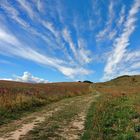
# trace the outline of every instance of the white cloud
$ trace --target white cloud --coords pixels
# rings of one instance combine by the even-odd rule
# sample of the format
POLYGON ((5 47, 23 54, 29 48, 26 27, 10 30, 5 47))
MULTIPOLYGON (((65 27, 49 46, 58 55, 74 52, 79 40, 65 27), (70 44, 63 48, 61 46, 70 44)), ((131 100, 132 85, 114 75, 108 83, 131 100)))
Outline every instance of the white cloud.
POLYGON ((140 69, 140 62, 136 62, 138 63, 134 63, 131 67, 131 69, 140 69))
POLYGON ((116 31, 112 31, 112 24, 114 17, 115 13, 114 12, 114 3, 115 5, 114 1, 111 1, 108 8, 108 19, 103 30, 99 31, 99 32, 96 36, 96 41, 98 41, 98 42, 107 38, 111 40, 116 34, 116 31))
POLYGON ((75 45, 72 40, 70 33, 67 28, 64 28, 63 33, 62 31, 63 37, 65 40, 69 45, 76 59, 77 57, 77 53, 75 45))
POLYGON ((16 56, 21 57, 25 59, 30 60, 37 63, 42 64, 46 66, 51 66, 51 67, 56 69, 66 76, 71 77, 69 78, 74 78, 74 76, 81 75, 85 75, 89 74, 89 70, 87 70, 81 67, 77 68, 77 67, 70 66, 63 60, 56 58, 50 57, 39 52, 35 50, 31 47, 22 42, 11 33, 2 29, 0 29, 0 41, 1 39, 0 46, 0 53, 7 55, 16 56))
POLYGON ((20 15, 19 11, 17 11, 14 7, 10 6, 10 5, 6 0, 5 2, 1 2, 0 4, 1 8, 3 8, 8 16, 14 20, 21 25, 25 27, 26 27, 30 26, 21 18, 20 19, 20 15))
POLYGON ((45 27, 57 38, 58 37, 58 33, 54 27, 52 23, 47 21, 41 20, 41 22, 44 26, 45 27))
POLYGON ((135 2, 129 12, 129 14, 125 23, 124 24, 124 28, 122 33, 119 37, 114 40, 113 48, 112 52, 107 61, 107 63, 104 70, 104 75, 103 79, 106 80, 111 78, 115 76, 116 76, 116 72, 115 72, 118 68, 119 62, 120 64, 123 59, 126 52, 127 54, 127 48, 129 45, 129 38, 135 29, 135 23, 137 19, 136 16, 137 12, 138 13, 140 6, 140 0, 135 0, 135 2))
POLYGON ((35 15, 33 11, 30 3, 26 0, 17 0, 18 2, 21 6, 27 13, 30 18, 32 19, 36 16, 35 15))
POLYGON ((22 76, 15 76, 14 82, 15 81, 23 82, 32 83, 48 83, 48 80, 43 79, 38 77, 33 76, 32 74, 28 72, 24 72, 22 76))
POLYGON ((13 81, 19 82, 32 83, 47 83, 50 81, 37 77, 33 76, 32 74, 28 72, 24 72, 22 76, 18 76, 16 75, 12 78, 0 78, 0 80, 4 80, 13 81))
POLYGON ((0 80, 12 81, 15 81, 13 79, 9 78, 0 78, 0 80))
POLYGON ((89 63, 92 61, 91 53, 88 49, 87 51, 86 44, 86 42, 82 39, 78 39, 78 53, 79 51, 78 55, 79 59, 82 64, 89 63))
POLYGON ((109 77, 105 77, 104 79, 101 80, 107 80, 123 75, 133 75, 140 74, 140 50, 134 51, 130 50, 129 52, 127 49, 127 53, 126 51, 122 59, 117 65, 116 69, 112 72, 113 73, 107 76, 109 77))
MULTIPOLYGON (((16 0, 21 4, 22 8, 22 9, 26 10, 26 11, 29 15, 29 17, 34 18, 34 21, 38 24, 39 24, 47 29, 47 31, 45 31, 45 33, 38 31, 27 22, 21 18, 22 12, 22 10, 18 10, 11 5, 7 2, 6 1, 1 3, 0 4, 2 8, 6 12, 7 16, 16 22, 29 34, 36 36, 39 38, 40 38, 45 42, 47 47, 49 46, 49 49, 53 51, 57 49, 64 53, 66 59, 72 60, 72 59, 66 49, 64 45, 64 43, 62 39, 61 32, 57 30, 56 29, 54 25, 50 22, 41 18, 37 13, 35 10, 34 12, 31 6, 32 6, 29 2, 25 1, 22 1, 16 0), (30 12, 29 10, 30 8, 30 12)), ((41 6, 40 4, 44 3, 43 2, 38 0, 37 2, 37 6, 39 4, 41 6)))
POLYGON ((122 6, 121 11, 119 16, 119 20, 117 22, 118 27, 122 25, 124 23, 125 17, 125 6, 122 6))
POLYGON ((127 51, 124 55, 122 62, 121 60, 121 65, 124 65, 124 69, 125 69, 131 72, 135 71, 139 71, 140 73, 140 50, 138 50, 136 51, 129 52, 127 51))
POLYGON ((73 40, 72 40, 70 32, 69 33, 68 29, 64 28, 63 33, 62 31, 63 37, 68 44, 69 44, 71 51, 72 51, 75 58, 80 64, 86 64, 92 61, 91 54, 90 56, 91 52, 88 50, 87 50, 85 46, 86 46, 86 42, 81 38, 77 39, 78 47, 76 47, 76 44, 74 44, 73 40))
POLYGON ((44 12, 44 8, 43 4, 44 4, 42 0, 39 0, 35 1, 37 4, 37 8, 39 12, 44 12))
POLYGON ((126 59, 122 59, 125 61, 123 62, 131 62, 129 61, 133 62, 140 61, 140 50, 135 50, 137 51, 128 51, 124 54, 124 58, 126 59))
POLYGON ((73 68, 60 66, 58 69, 65 75, 73 79, 77 76, 82 75, 88 75, 92 73, 92 71, 85 69, 81 67, 77 67, 73 68))
MULTIPOLYGON (((18 26, 22 27, 28 34, 32 36, 37 37, 45 42, 46 52, 43 50, 35 46, 26 44, 26 41, 23 42, 21 37, 19 34, 18 38, 14 35, 6 28, 7 29, 0 28, 0 53, 9 56, 20 57, 25 59, 30 60, 36 63, 51 67, 58 70, 59 71, 66 76, 73 78, 77 76, 78 75, 87 75, 92 72, 91 71, 84 68, 84 64, 90 63, 92 59, 90 55, 91 53, 87 48, 83 39, 81 39, 80 34, 76 41, 72 38, 69 26, 65 24, 65 17, 62 15, 65 15, 63 7, 59 2, 56 2, 56 9, 53 10, 49 12, 49 17, 52 14, 56 16, 52 17, 50 18, 52 18, 59 21, 62 25, 66 27, 63 31, 61 31, 61 27, 56 27, 54 23, 47 17, 45 19, 40 16, 42 13, 42 9, 47 9, 47 4, 41 1, 42 0, 38 0, 34 3, 37 5, 32 4, 32 3, 25 0, 19 1, 21 0, 16 0, 17 5, 13 5, 8 2, 9 1, 4 1, 0 3, 1 7, 5 12, 7 14, 8 18, 17 23, 18 26), (62 56, 54 57, 57 50, 61 51, 62 56), (31 19, 30 22, 26 21, 23 17, 23 11, 27 18, 27 16, 31 19), (66 41, 68 43, 72 52, 72 55, 65 45, 66 45, 66 41), (38 25, 43 29, 44 29, 44 32, 39 31, 36 27, 36 25, 38 25), (51 55, 47 54, 47 49, 52 51, 51 55), (60 17, 56 18, 57 14, 60 17), (46 27, 47 30, 45 30, 46 27), (37 12, 39 11, 40 13, 37 12), (36 48, 37 50, 34 49, 36 48)), ((53 9, 51 5, 49 9, 53 9)), ((0 23, 1 25, 1 20, 0 23)))
POLYGON ((14 45, 16 44, 18 46, 20 44, 18 40, 13 36, 12 36, 7 32, 4 30, 0 28, 0 40, 3 42, 5 42, 9 44, 14 45))

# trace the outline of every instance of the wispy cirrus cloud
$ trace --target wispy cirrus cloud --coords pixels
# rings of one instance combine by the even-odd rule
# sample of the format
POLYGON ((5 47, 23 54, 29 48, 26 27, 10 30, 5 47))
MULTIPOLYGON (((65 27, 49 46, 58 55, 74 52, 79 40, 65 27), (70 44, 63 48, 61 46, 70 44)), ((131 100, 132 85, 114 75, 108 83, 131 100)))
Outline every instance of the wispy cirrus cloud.
POLYGON ((18 1, 23 7, 23 9, 22 11, 19 11, 13 7, 9 3, 5 1, 6 2, 1 3, 1 8, 3 8, 10 19, 11 18, 20 25, 24 30, 28 32, 28 34, 31 34, 40 38, 48 45, 50 49, 55 50, 53 49, 58 49, 62 51, 64 54, 66 58, 67 56, 69 60, 70 57, 65 48, 64 47, 64 42, 60 39, 61 37, 60 32, 56 30, 52 23, 48 21, 44 21, 46 20, 40 18, 36 12, 33 12, 33 8, 32 10, 31 5, 29 6, 27 1, 18 1), (21 14, 23 11, 23 10, 27 10, 26 11, 29 16, 30 17, 34 17, 34 20, 36 20, 36 24, 37 23, 41 25, 47 29, 48 30, 44 33, 46 34, 42 33, 41 33, 31 26, 31 25, 21 18, 21 14), (34 13, 34 15, 32 14, 30 13, 34 13), (30 10, 30 11, 28 10, 29 8, 30 10), (27 7, 24 7, 25 6, 27 7))
POLYGON ((131 53, 135 50, 131 45, 129 49, 133 51, 130 53, 127 48, 129 45, 129 39, 135 28, 136 16, 138 12, 138 8, 139 0, 134 0, 136 4, 133 5, 129 12, 129 7, 133 2, 127 5, 127 3, 121 1, 117 2, 113 1, 106 1, 90 0, 86 3, 81 3, 80 8, 78 2, 56 1, 51 1, 33 0, 29 1, 23 0, 24 1, 17 0, 13 1, 7 0, 9 1, 2 0, 0 4, 0 27, 0 54, 7 56, 15 57, 18 59, 25 59, 31 62, 47 67, 54 69, 67 77, 72 78, 79 76, 91 74, 96 69, 98 74, 100 66, 103 68, 105 64, 104 73, 104 79, 110 78, 121 74, 120 71, 131 72, 136 73, 139 64, 136 60, 140 57, 131 53), (131 64, 131 69, 126 70, 127 64, 131 64), (131 60, 127 61, 131 56, 131 60), (98 62, 100 64, 99 69, 98 66, 98 62))
POLYGON ((135 24, 137 20, 136 14, 139 12, 140 6, 140 0, 135 0, 135 1, 130 10, 126 20, 124 24, 124 28, 121 35, 117 38, 114 40, 112 53, 110 55, 107 61, 104 71, 104 75, 103 79, 106 80, 114 77, 118 75, 120 71, 119 68, 119 64, 123 61, 121 60, 125 59, 124 57, 127 52, 127 47, 128 47, 130 43, 129 44, 129 39, 131 35, 134 31, 136 26, 135 24))
POLYGON ((0 53, 5 54, 3 55, 17 56, 25 59, 30 60, 37 63, 47 66, 51 66, 51 67, 56 69, 66 76, 73 78, 77 75, 83 74, 81 75, 86 75, 92 72, 81 67, 75 66, 77 67, 70 66, 63 60, 57 58, 53 58, 43 54, 35 50, 31 47, 22 42, 11 33, 2 29, 0 29, 0 41, 1 39, 0 46, 0 53), (3 47, 4 46, 6 47, 3 47))
POLYGON ((27 12, 27 14, 32 20, 35 16, 35 15, 32 9, 32 7, 30 3, 31 2, 29 2, 25 0, 24 0, 20 1, 22 0, 17 0, 17 2, 22 6, 20 7, 24 9, 23 10, 27 12))
POLYGON ((8 18, 11 18, 18 23, 24 27, 28 27, 29 26, 20 16, 20 15, 19 11, 15 9, 15 8, 10 6, 10 4, 6 1, 4 1, 0 3, 1 8, 5 10, 6 14, 10 17, 8 18))
POLYGON ((79 38, 78 41, 78 47, 79 55, 78 53, 81 63, 85 64, 83 63, 90 63, 91 62, 93 58, 91 56, 91 51, 90 51, 85 47, 87 46, 85 40, 81 38, 79 38))
MULTIPOLYGON (((86 50, 86 48, 82 49, 79 47, 81 49, 77 50, 76 49, 76 44, 78 44, 79 40, 78 42, 79 38, 75 43, 73 42, 69 32, 68 29, 69 27, 67 26, 67 29, 56 29, 54 25, 49 21, 42 19, 36 11, 33 11, 32 4, 29 2, 22 0, 24 1, 21 1, 17 0, 18 4, 23 8, 19 11, 14 7, 7 2, 2 3, 2 8, 6 11, 8 16, 13 19, 20 25, 24 28, 24 30, 31 34, 32 34, 40 38, 44 41, 46 42, 47 46, 54 51, 56 48, 56 50, 60 50, 65 55, 66 59, 73 61, 75 61, 75 60, 79 63, 89 63, 89 60, 91 60, 91 58, 88 58, 89 56, 89 50, 86 50), (35 23, 40 24, 43 28, 44 26, 46 30, 45 34, 43 33, 38 32, 35 28, 31 27, 31 25, 21 18, 21 13, 23 12, 25 11, 28 16, 33 20, 34 18, 35 22, 35 23), (65 46, 65 45, 67 42, 69 46, 73 53, 75 58, 72 58, 65 46), (84 56, 82 53, 83 49, 86 53, 84 56), (87 53, 88 55, 86 55, 87 53), (83 59, 82 57, 83 55, 83 59)), ((57 7, 58 10, 55 11, 59 11, 59 19, 62 21, 59 22, 63 22, 64 26, 65 26, 64 16, 62 20, 62 14, 63 12, 64 14, 63 7, 58 3, 56 4, 59 6, 61 6, 61 13, 60 11, 60 7, 57 7)), ((38 8, 38 2, 40 6, 43 3, 40 1, 38 1, 37 6, 38 8)), ((57 13, 53 13, 56 14, 57 17, 57 13)))
POLYGON ((71 37, 71 35, 67 28, 64 28, 63 33, 63 37, 67 43, 68 43, 73 54, 76 60, 81 64, 90 63, 92 60, 91 56, 91 52, 87 49, 86 48, 86 43, 82 38, 78 38, 77 43, 77 45, 74 43, 71 37))
POLYGON ((42 5, 44 5, 43 1, 39 0, 36 1, 37 8, 39 12, 44 12, 44 6, 42 5))
MULTIPOLYGON (((125 53, 123 58, 124 58, 121 62, 120 64, 122 68, 126 71, 129 71, 129 73, 134 73, 135 72, 139 73, 140 69, 139 70, 140 66, 140 50, 134 51, 131 52, 131 51, 132 50, 128 51, 125 53)), ((120 68, 119 66, 119 68, 118 71, 120 68)), ((121 70, 120 73, 121 75, 121 70)))
POLYGON ((111 77, 109 78, 111 78, 123 75, 136 75, 140 73, 140 68, 139 70, 140 66, 140 62, 139 64, 140 60, 140 55, 139 53, 137 57, 135 54, 137 53, 135 51, 133 52, 129 53, 131 52, 125 54, 122 61, 119 63, 115 71, 113 76, 111 77), (131 59, 128 60, 128 58, 129 58, 131 59), (133 57, 130 56, 134 55, 133 56, 133 57), (125 59, 126 57, 127 59, 125 59))
POLYGON ((75 44, 74 44, 72 39, 70 33, 67 28, 64 28, 63 33, 62 31, 63 37, 67 43, 68 43, 73 54, 76 59, 78 56, 76 49, 75 44))
POLYGON ((96 41, 98 42, 99 41, 103 41, 101 40, 107 39, 108 36, 108 38, 109 39, 111 40, 116 34, 116 31, 114 30, 112 30, 112 26, 113 20, 115 16, 114 9, 115 2, 113 1, 111 1, 108 7, 108 17, 107 21, 103 30, 99 31, 99 32, 96 36, 96 41), (107 37, 107 33, 108 35, 107 37))
POLYGON ((117 26, 119 27, 124 23, 125 17, 125 6, 123 5, 120 12, 118 21, 117 22, 117 26))

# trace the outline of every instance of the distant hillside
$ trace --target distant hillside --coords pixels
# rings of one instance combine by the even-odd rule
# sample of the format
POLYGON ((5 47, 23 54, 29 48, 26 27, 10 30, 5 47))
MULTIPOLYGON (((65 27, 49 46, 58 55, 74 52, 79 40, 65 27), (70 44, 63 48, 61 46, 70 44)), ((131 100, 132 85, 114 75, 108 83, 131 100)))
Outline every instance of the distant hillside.
POLYGON ((121 76, 114 79, 108 82, 105 83, 111 83, 114 84, 112 83, 117 84, 136 84, 140 83, 140 75, 128 76, 130 75, 123 75, 125 76, 121 76))
POLYGON ((23 83, 21 82, 7 81, 0 80, 0 93, 7 93, 5 92, 10 93, 8 92, 15 93, 19 93, 17 92, 24 93, 33 94, 37 93, 54 94, 66 94, 67 92, 70 93, 74 94, 79 93, 86 93, 88 91, 89 87, 90 84, 88 83, 72 82, 67 82, 53 83, 39 84, 23 83))
POLYGON ((100 83, 96 83, 95 85, 97 90, 98 90, 104 93, 119 93, 117 92, 121 93, 119 92, 124 93, 138 93, 136 92, 140 91, 140 75, 136 75, 132 76, 124 75, 125 76, 121 76, 106 82, 100 83))
POLYGON ((87 117, 86 125, 82 140, 89 139, 108 140, 140 140, 140 87, 140 75, 136 75, 132 76, 125 75, 114 79, 107 82, 101 83, 92 84, 91 89, 96 93, 98 93, 99 97, 97 100, 97 102, 93 102, 89 110, 87 117))

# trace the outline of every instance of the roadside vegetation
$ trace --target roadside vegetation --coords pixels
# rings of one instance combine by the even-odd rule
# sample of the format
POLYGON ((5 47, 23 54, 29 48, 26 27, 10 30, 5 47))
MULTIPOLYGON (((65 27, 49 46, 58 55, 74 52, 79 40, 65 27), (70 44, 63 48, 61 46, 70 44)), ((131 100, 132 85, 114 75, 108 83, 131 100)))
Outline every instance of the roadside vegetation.
POLYGON ((136 139, 140 138, 140 113, 138 109, 136 109, 140 107, 140 94, 136 94, 131 96, 123 95, 114 96, 110 95, 106 95, 104 94, 98 101, 93 103, 90 108, 87 116, 87 120, 85 126, 86 131, 85 132, 82 138, 84 140, 96 138, 98 139, 102 139, 113 140, 111 139, 118 140, 138 140, 136 139))
POLYGON ((109 82, 97 84, 93 86, 94 90, 96 89, 97 92, 101 94, 100 98, 95 102, 93 102, 88 112, 85 124, 85 131, 81 139, 86 140, 90 139, 103 140, 139 140, 140 138, 140 85, 140 81, 139 77, 129 77, 123 76, 125 77, 121 77, 109 82))
POLYGON ((51 116, 48 118, 47 116, 45 119, 41 124, 37 126, 25 136, 21 137, 21 139, 26 140, 38 140, 57 139, 69 139, 67 140, 72 139, 74 140, 77 139, 82 135, 84 126, 84 118, 86 114, 88 107, 92 101, 96 98, 94 94, 88 94, 84 96, 80 96, 62 100, 63 101, 63 105, 61 109, 59 109, 51 116), (82 105, 85 104, 85 106, 82 105))
POLYGON ((88 93, 89 85, 90 84, 84 83, 59 83, 39 84, 31 84, 14 82, 0 81, 0 125, 7 123, 11 120, 19 118, 24 114, 35 111, 37 109, 40 107, 50 103, 53 102, 60 100, 64 98, 71 97, 83 94, 88 93))

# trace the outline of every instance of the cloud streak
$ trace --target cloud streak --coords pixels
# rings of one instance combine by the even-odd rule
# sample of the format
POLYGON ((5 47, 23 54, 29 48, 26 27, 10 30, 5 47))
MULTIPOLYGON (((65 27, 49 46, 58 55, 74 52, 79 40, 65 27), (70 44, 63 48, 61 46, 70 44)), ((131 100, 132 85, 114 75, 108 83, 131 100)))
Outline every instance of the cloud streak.
POLYGON ((43 54, 36 51, 32 48, 28 46, 22 42, 22 43, 12 34, 11 33, 6 31, 2 29, 0 29, 0 41, 1 39, 0 48, 0 53, 7 55, 17 56, 26 59, 30 60, 34 62, 48 66, 50 66, 56 69, 66 76, 70 77, 71 78, 75 78, 73 77, 80 74, 85 75, 86 75, 90 73, 91 72, 81 67, 79 68, 71 66, 68 66, 65 61, 62 60, 57 58, 52 58, 46 55, 43 55, 43 54), (6 47, 3 47, 4 46, 6 47))
POLYGON ((110 40, 116 35, 116 31, 114 30, 112 30, 112 23, 115 16, 114 9, 115 2, 113 1, 111 1, 108 7, 108 19, 105 25, 105 28, 103 30, 99 31, 100 32, 96 35, 96 39, 97 43, 99 41, 101 41, 107 38, 107 36, 110 40), (105 35, 109 34, 108 35, 108 36, 105 35))
POLYGON ((59 72, 66 77, 76 79, 80 77, 89 75, 94 78, 91 74, 95 71, 95 77, 98 77, 98 71, 103 71, 98 68, 103 68, 104 74, 103 79, 108 79, 121 74, 120 71, 131 72, 136 73, 139 65, 138 61, 140 56, 137 52, 131 53, 136 50, 130 45, 130 35, 134 32, 136 25, 137 17, 136 17, 139 10, 140 0, 135 0, 131 8, 128 3, 120 1, 116 3, 115 1, 107 1, 107 2, 95 0, 89 0, 86 4, 81 4, 79 9, 79 3, 76 2, 72 5, 68 4, 67 1, 57 2, 59 1, 51 1, 33 0, 29 1, 23 0, 8 1, 2 0, 0 3, 0 56, 4 59, 8 60, 9 56, 18 59, 25 59, 29 61, 38 64, 43 67, 55 70, 52 72, 59 72), (130 64, 129 70, 125 70, 128 64, 130 64), (108 12, 103 13, 104 9, 108 12), (121 13, 117 13, 119 9, 121 13))
POLYGON ((104 70, 104 75, 103 79, 110 79, 111 77, 118 76, 114 73, 116 73, 116 69, 118 69, 118 66, 120 62, 121 62, 124 57, 124 56, 127 51, 127 47, 128 47, 130 43, 129 44, 129 39, 131 35, 134 31, 136 26, 135 25, 137 18, 136 19, 136 14, 138 13, 140 6, 140 0, 135 0, 135 1, 132 7, 129 12, 126 22, 124 24, 124 28, 121 35, 117 38, 115 39, 113 44, 113 48, 112 52, 107 61, 107 63, 104 70))

